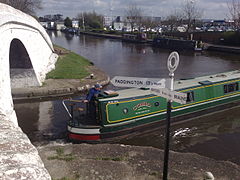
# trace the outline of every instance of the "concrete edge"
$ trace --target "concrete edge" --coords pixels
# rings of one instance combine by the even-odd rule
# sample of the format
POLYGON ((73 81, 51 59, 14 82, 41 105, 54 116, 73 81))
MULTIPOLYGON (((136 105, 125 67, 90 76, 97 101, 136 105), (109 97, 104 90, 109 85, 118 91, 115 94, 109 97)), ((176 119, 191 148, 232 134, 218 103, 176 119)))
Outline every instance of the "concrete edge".
POLYGON ((36 99, 36 100, 40 99, 49 98, 55 98, 59 97, 70 96, 78 93, 82 93, 85 92, 93 86, 96 82, 102 85, 103 86, 105 86, 110 83, 110 78, 109 76, 105 74, 103 79, 96 79, 94 82, 83 85, 78 87, 72 88, 68 87, 64 88, 48 89, 35 88, 33 89, 27 89, 27 91, 21 91, 18 89, 13 89, 12 92, 12 96, 14 101, 27 100, 32 100, 36 99))

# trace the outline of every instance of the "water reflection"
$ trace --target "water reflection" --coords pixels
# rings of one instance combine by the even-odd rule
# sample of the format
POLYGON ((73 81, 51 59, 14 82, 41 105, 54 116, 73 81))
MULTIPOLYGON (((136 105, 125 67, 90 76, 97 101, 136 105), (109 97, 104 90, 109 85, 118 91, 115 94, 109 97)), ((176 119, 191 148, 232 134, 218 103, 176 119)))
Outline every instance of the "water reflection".
MULTIPOLYGON (((192 152, 196 153, 216 159, 221 160, 229 160, 236 163, 240 164, 240 159, 239 155, 240 143, 238 140, 240 137, 240 107, 237 107, 224 111, 201 117, 196 118, 190 121, 172 126, 171 133, 171 141, 170 148, 175 151, 186 152, 192 152)), ((140 145, 138 146, 145 145, 164 149, 164 126, 157 131, 153 132, 153 133, 123 140, 119 143, 129 144, 140 145)))
POLYGON ((42 102, 37 102, 19 103, 15 103, 14 106, 17 115, 19 126, 22 128, 23 132, 27 134, 30 140, 34 143, 47 141, 62 138, 64 138, 66 133, 66 124, 68 117, 64 111, 64 110, 61 104, 61 101, 46 101, 42 102))
POLYGON ((70 44, 74 37, 75 36, 69 33, 66 33, 65 36, 66 39, 69 44, 70 44))

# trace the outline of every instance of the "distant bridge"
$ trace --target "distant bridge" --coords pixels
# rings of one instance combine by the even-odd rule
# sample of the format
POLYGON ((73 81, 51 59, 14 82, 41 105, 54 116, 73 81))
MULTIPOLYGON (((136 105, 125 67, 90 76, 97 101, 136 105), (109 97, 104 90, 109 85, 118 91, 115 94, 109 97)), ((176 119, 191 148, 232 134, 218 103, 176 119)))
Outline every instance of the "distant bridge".
POLYGON ((32 17, 7 5, 0 3, 0 125, 0 177, 8 179, 22 179, 22 177, 29 179, 48 179, 51 177, 46 172, 35 148, 31 145, 29 141, 18 126, 16 115, 14 110, 12 97, 11 88, 22 88, 32 86, 40 86, 44 80, 47 72, 53 69, 57 58, 50 39, 40 24, 32 17), (16 156, 14 161, 11 158, 16 156), (27 146, 27 150, 22 147, 27 146))

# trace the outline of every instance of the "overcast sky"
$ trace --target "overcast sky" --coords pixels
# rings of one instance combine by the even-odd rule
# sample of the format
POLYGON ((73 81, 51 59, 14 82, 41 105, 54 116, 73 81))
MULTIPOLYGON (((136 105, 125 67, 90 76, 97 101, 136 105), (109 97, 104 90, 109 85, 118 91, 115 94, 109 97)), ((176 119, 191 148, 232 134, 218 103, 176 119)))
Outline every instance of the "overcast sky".
MULTIPOLYGON (((175 10, 180 9, 186 0, 42 0, 43 4, 43 9, 36 13, 41 16, 48 14, 63 14, 64 17, 68 16, 72 18, 72 17, 76 17, 78 13, 91 11, 95 10, 96 12, 107 16, 114 15, 119 15, 121 16, 125 14, 126 10, 130 5, 135 4, 143 10, 143 14, 149 16, 165 17, 175 10)), ((203 10, 203 18, 208 19, 223 19, 228 17, 228 10, 227 3, 231 0, 192 0, 196 2, 197 6, 203 10)))

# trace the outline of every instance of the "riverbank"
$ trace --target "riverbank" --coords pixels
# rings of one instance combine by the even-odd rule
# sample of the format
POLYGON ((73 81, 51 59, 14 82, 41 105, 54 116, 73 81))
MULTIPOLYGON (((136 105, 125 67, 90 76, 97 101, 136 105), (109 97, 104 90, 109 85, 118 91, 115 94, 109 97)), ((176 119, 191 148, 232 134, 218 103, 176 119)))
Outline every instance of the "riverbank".
MULTIPOLYGON (((240 47, 238 47, 222 45, 208 43, 204 43, 204 50, 211 51, 221 52, 230 53, 240 54, 240 47)), ((122 40, 122 36, 120 35, 108 34, 92 32, 80 32, 80 34, 88 35, 93 36, 105 38, 115 39, 119 39, 122 40)), ((148 39, 146 44, 149 45, 151 45, 153 43, 153 39, 148 39)), ((182 49, 183 49, 182 45, 181 48, 182 49)))
MULTIPOLYGON (((163 160, 163 152, 162 150, 150 147, 142 147, 111 144, 100 144, 96 145, 84 144, 64 144, 62 145, 50 145, 42 147, 38 147, 39 154, 52 178, 52 179, 77 180, 158 180, 162 178, 163 160)), ((201 180, 206 179, 206 172, 211 172, 216 180, 222 180, 237 179, 240 175, 240 167, 233 163, 226 161, 218 161, 192 153, 181 153, 170 151, 169 168, 169 180, 201 180)))
POLYGON ((38 99, 58 97, 67 96, 87 91, 90 88, 97 83, 103 86, 109 83, 110 80, 108 75, 106 73, 95 66, 91 62, 87 62, 87 60, 80 56, 72 52, 60 47, 55 46, 55 51, 60 57, 56 65, 56 69, 47 74, 47 78, 42 86, 38 87, 18 88, 12 89, 12 95, 14 100, 19 100, 38 99), (79 68, 75 64, 71 64, 69 68, 69 59, 66 55, 71 56, 76 61, 80 61, 79 68), (67 63, 63 64, 62 61, 68 61, 67 63), (67 68, 69 72, 65 72, 67 68), (75 70, 75 75, 74 73, 75 70))
POLYGON ((95 36, 100 37, 106 38, 117 39, 122 39, 122 35, 111 34, 99 33, 92 32, 80 31, 80 34, 87 35, 95 36))

